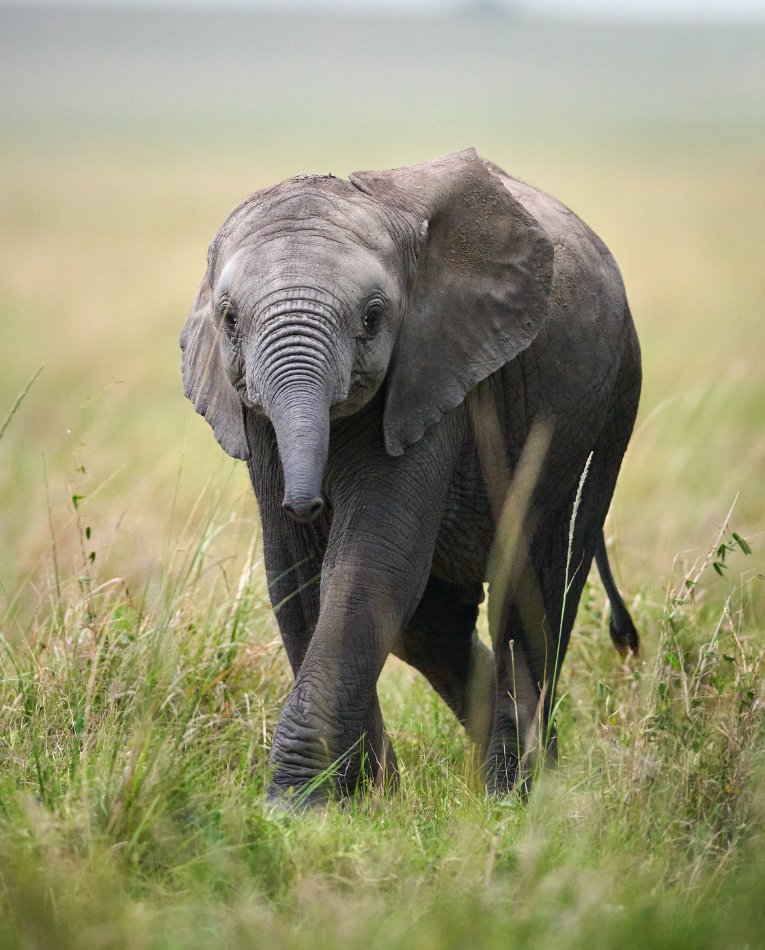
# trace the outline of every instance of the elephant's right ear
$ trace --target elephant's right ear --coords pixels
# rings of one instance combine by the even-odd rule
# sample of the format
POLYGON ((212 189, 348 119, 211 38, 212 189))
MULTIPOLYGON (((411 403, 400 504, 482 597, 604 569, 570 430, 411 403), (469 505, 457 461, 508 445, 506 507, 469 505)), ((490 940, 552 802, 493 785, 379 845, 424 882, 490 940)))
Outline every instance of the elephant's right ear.
POLYGON ((250 456, 245 433, 243 407, 225 372, 220 349, 220 329, 215 323, 209 279, 205 278, 180 336, 180 344, 182 352, 182 370, 185 394, 212 427, 216 439, 227 453, 235 458, 247 460, 250 456))

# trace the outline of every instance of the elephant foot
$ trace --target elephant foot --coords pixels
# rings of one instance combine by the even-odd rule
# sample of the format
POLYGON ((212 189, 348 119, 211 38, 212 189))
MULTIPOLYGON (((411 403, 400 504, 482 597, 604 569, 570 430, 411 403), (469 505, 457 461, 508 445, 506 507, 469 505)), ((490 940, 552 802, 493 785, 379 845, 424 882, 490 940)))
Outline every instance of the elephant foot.
POLYGON ((519 769, 508 768, 507 763, 498 764, 487 762, 484 768, 484 781, 487 793, 492 799, 502 799, 512 795, 517 796, 524 802, 528 799, 533 781, 531 775, 519 769))
POLYGON ((487 791, 491 797, 502 798, 520 789, 527 780, 524 776, 519 757, 514 753, 508 751, 504 748, 489 750, 483 766, 483 777, 487 791))
POLYGON ((275 807, 300 811, 327 804, 332 801, 339 802, 348 801, 365 794, 370 788, 385 793, 397 790, 399 782, 398 762, 390 738, 385 732, 380 742, 371 747, 364 735, 346 755, 338 756, 332 764, 313 775, 297 776, 277 764, 266 794, 266 801, 275 807))
POLYGON ((557 765, 558 757, 557 733, 552 729, 549 737, 541 749, 536 745, 521 751, 515 743, 511 745, 493 742, 484 762, 483 769, 484 780, 488 793, 493 797, 503 797, 512 793, 520 795, 525 801, 531 790, 534 777, 540 768, 553 768, 557 765))
POLYGON ((368 767, 364 770, 366 778, 366 783, 379 790, 385 792, 397 790, 399 785, 399 775, 397 758, 389 736, 386 731, 382 737, 380 754, 371 753, 369 760, 368 767))
POLYGON ((325 806, 330 803, 330 798, 324 794, 320 794, 314 791, 290 787, 286 789, 270 784, 267 790, 265 799, 266 809, 269 814, 302 814, 314 809, 325 806))

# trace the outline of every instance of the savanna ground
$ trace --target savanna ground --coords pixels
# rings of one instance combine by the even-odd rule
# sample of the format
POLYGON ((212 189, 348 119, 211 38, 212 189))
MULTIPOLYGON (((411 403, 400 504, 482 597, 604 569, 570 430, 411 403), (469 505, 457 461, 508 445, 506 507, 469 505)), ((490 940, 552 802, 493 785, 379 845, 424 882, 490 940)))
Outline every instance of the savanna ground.
POLYGON ((0 208, 3 248, 0 258, 0 465, 0 945, 28 947, 412 946, 765 947, 765 609, 762 519, 765 478, 765 268, 765 29, 761 27, 634 27, 542 23, 516 18, 359 19, 176 13, 3 9, 0 13, 0 208), (559 770, 541 776, 529 804, 484 798, 470 748, 445 707, 412 671, 392 662, 381 677, 382 705, 403 767, 400 792, 303 815, 270 813, 263 805, 269 739, 291 682, 264 586, 257 517, 242 465, 225 458, 181 394, 177 336, 204 269, 206 244, 230 207, 248 192, 294 173, 401 165, 471 145, 515 174, 559 196, 601 233, 622 266, 644 351, 645 385, 640 416, 606 529, 613 560, 644 641, 640 659, 622 663, 608 642, 606 601, 595 573, 589 581, 561 679, 559 770))

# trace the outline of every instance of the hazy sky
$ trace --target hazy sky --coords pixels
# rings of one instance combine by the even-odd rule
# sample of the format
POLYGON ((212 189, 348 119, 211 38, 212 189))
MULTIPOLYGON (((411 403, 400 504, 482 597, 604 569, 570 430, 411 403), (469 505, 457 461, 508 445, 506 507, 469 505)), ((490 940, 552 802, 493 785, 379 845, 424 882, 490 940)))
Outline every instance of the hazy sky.
MULTIPOLYGON (((547 15, 627 17, 637 19, 710 19, 750 18, 765 19, 765 0, 226 0, 226 2, 242 7, 305 8, 333 8, 373 10, 432 10, 471 6, 500 7, 504 6, 547 15)), ((163 5, 181 6, 187 4, 207 6, 220 5, 221 0, 98 0, 99 4, 109 3, 113 5, 128 3, 158 6, 163 5)), ((0 0, 0 5, 44 5, 51 0, 0 0)), ((52 0, 60 6, 72 0, 52 0)))

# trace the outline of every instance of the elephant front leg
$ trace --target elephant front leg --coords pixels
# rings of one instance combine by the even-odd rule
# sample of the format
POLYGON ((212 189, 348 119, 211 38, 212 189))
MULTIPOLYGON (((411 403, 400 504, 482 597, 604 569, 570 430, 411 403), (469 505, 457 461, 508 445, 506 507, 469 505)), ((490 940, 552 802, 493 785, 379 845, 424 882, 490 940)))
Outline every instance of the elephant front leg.
POLYGON ((444 448, 435 457, 443 468, 437 466, 426 444, 418 444, 406 457, 390 458, 380 446, 372 456, 354 450, 353 458, 364 458, 363 472, 355 469, 351 458, 339 467, 343 474, 333 485, 334 516, 322 573, 319 617, 293 690, 278 723, 272 747, 273 776, 270 794, 280 798, 292 789, 316 800, 334 792, 344 796, 369 783, 385 784, 395 776, 395 761, 385 730, 377 696, 377 680, 393 644, 419 602, 428 577, 443 503, 451 471, 452 452, 444 448))
POLYGON ((269 594, 286 652, 294 675, 298 674, 319 615, 319 593, 323 554, 328 530, 323 523, 307 525, 295 524, 280 512, 270 520, 264 519, 264 554, 269 594))
POLYGON ((274 433, 270 423, 262 417, 252 416, 247 419, 247 433, 253 456, 248 465, 250 477, 257 499, 263 527, 263 544, 269 594, 292 670, 297 676, 317 620, 319 611, 319 588, 323 558, 328 536, 331 514, 325 511, 321 517, 308 524, 298 523, 289 517, 282 506, 284 486, 274 433))
MULTIPOLYGON (((376 681, 384 661, 375 657, 372 651, 349 653, 349 636, 338 642, 339 652, 325 644, 320 620, 301 671, 278 723, 272 746, 271 757, 273 773, 269 797, 280 798, 296 794, 307 803, 322 801, 333 794, 346 797, 367 786, 388 787, 397 782, 397 764, 392 745, 385 729, 376 689, 376 681)), ((358 615, 352 621, 361 642, 380 635, 371 617, 358 615)))
POLYGON ((377 694, 377 681, 395 638, 416 604, 426 580, 432 547, 414 531, 395 532, 393 524, 362 501, 353 507, 353 517, 345 517, 342 529, 337 523, 343 512, 336 512, 322 576, 320 615, 292 692, 281 715, 273 741, 271 757, 273 768, 271 797, 289 795, 292 789, 314 801, 335 794, 343 797, 371 784, 386 786, 396 781, 396 760, 385 728, 377 694))

